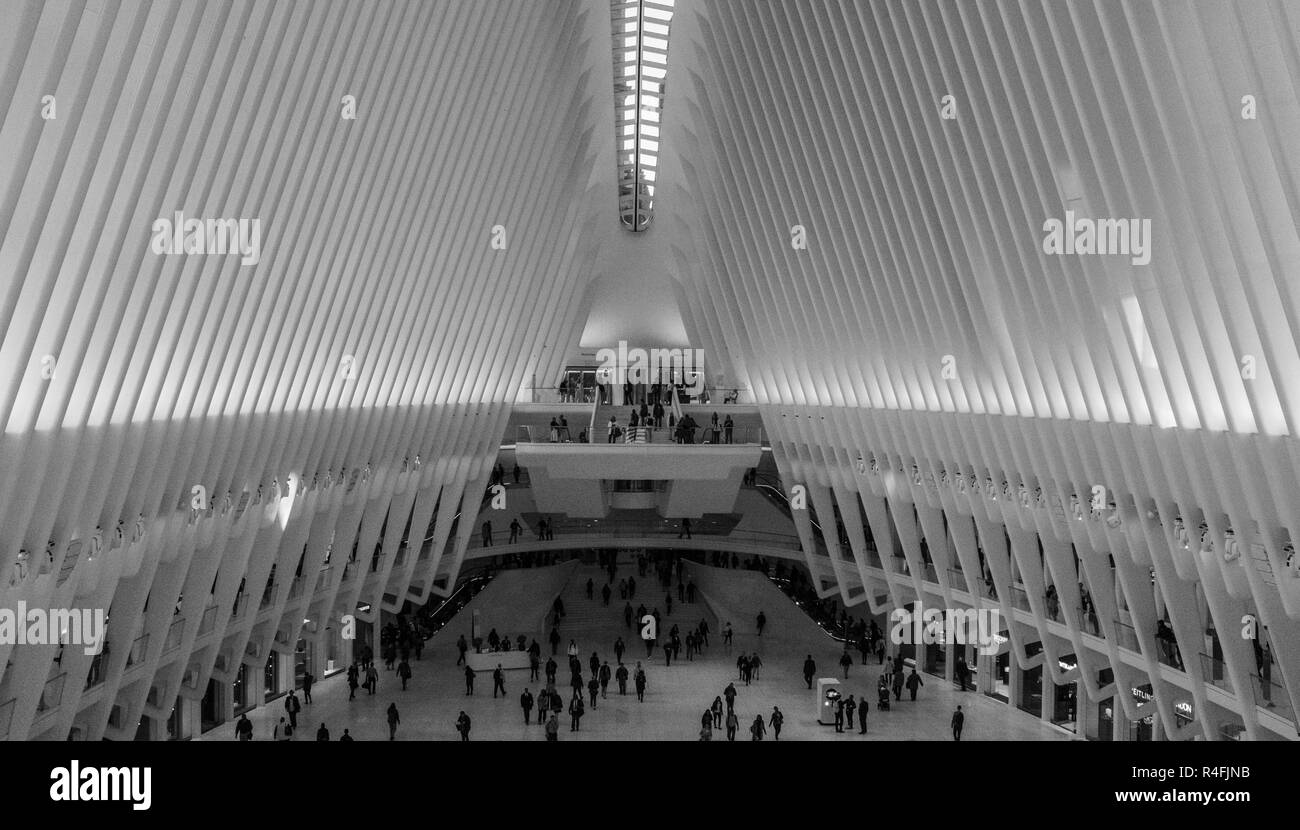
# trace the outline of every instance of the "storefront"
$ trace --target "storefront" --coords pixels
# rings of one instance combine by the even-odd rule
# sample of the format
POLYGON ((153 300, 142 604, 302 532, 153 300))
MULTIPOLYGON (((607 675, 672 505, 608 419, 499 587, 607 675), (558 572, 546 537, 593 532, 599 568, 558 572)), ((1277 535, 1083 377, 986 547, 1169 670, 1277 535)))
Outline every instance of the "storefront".
POLYGON ((1088 736, 1098 741, 1109 742, 1113 740, 1114 728, 1114 697, 1109 697, 1097 703, 1097 727, 1096 734, 1088 736))
POLYGON ((1042 678, 1043 670, 1041 665, 1020 672, 1021 681, 1018 708, 1027 713, 1040 717, 1042 712, 1042 678))
POLYGON ((231 689, 233 712, 236 716, 255 707, 255 703, 248 692, 248 665, 241 662, 231 689))
POLYGON ((325 651, 321 677, 327 677, 336 672, 342 671, 346 668, 344 664, 345 642, 342 636, 342 623, 335 622, 326 629, 325 635, 322 639, 323 646, 325 651))
POLYGON ((1005 703, 1009 703, 1011 690, 1010 679, 1011 672, 1010 665, 1010 651, 1004 651, 994 657, 989 661, 992 667, 991 685, 984 690, 986 695, 1005 703))
POLYGON ((294 688, 301 688, 304 675, 309 672, 315 677, 319 677, 316 671, 314 658, 315 646, 314 642, 305 638, 298 638, 293 656, 294 664, 294 688))
MULTIPOLYGON (((1154 724, 1154 715, 1150 714, 1129 723, 1129 741, 1149 742, 1153 740, 1154 724)), ((1146 703, 1152 700, 1152 688, 1149 683, 1142 686, 1132 688, 1131 693, 1134 699, 1142 703, 1146 703)))
MULTIPOLYGON (((1052 712, 1052 724, 1078 734, 1078 682, 1057 683, 1054 687, 1054 702, 1052 712)), ((1058 662, 1059 669, 1063 672, 1073 671, 1077 666, 1077 660, 1075 655, 1069 654, 1062 657, 1058 662)))
POLYGON ((264 665, 263 678, 263 703, 268 702, 284 692, 280 677, 278 652, 273 651, 264 665))
MULTIPOLYGON (((1034 667, 1020 672, 1020 683, 1018 708, 1037 717, 1041 717, 1043 712, 1042 703, 1043 668, 1041 664, 1034 667)), ((1042 643, 1036 642, 1026 645, 1026 657, 1032 657, 1042 652, 1042 643)))
POLYGON ((223 685, 214 679, 210 679, 200 707, 200 730, 205 732, 219 725, 224 722, 224 692, 223 685))
MULTIPOLYGON (((191 714, 193 702, 178 696, 175 700, 173 708, 166 721, 167 740, 174 741, 187 740, 193 737, 192 732, 191 714)), ((203 728, 202 722, 199 728, 203 728)))

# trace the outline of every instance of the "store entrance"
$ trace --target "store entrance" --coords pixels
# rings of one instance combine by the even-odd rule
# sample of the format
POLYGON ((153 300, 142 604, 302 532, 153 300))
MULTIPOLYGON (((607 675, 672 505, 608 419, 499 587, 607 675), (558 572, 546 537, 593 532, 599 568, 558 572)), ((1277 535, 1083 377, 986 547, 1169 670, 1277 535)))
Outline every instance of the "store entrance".
POLYGON ((1010 703, 1010 651, 996 655, 992 661, 993 669, 990 688, 985 691, 985 695, 999 700, 1004 703, 1010 703))
POLYGON ((278 653, 273 651, 264 666, 263 677, 263 703, 268 702, 283 692, 280 680, 278 653))
POLYGON ((1098 703, 1098 727, 1095 739, 1099 741, 1109 742, 1113 740, 1114 721, 1113 706, 1114 698, 1108 698, 1098 703))
POLYGON ((1072 682, 1055 686, 1055 699, 1053 713, 1053 724, 1077 733, 1077 683, 1072 682))
POLYGON ((205 732, 222 723, 223 702, 222 697, 222 685, 214 679, 210 679, 200 707, 200 720, 201 730, 205 732))

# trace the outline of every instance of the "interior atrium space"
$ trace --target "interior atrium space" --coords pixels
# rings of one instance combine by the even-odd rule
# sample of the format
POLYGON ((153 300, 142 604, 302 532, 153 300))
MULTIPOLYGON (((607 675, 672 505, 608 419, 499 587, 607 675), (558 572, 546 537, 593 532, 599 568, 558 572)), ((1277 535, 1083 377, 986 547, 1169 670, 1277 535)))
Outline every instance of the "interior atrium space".
POLYGON ((1015 743, 1011 752, 1100 753, 1097 743, 1162 743, 1165 762, 1300 740, 1300 442, 1300 1, 1258 0, 0 0, 0 744, 110 746, 186 743, 199 764, 228 741, 374 741, 379 770, 409 742, 826 742, 865 760, 880 742, 1015 743))

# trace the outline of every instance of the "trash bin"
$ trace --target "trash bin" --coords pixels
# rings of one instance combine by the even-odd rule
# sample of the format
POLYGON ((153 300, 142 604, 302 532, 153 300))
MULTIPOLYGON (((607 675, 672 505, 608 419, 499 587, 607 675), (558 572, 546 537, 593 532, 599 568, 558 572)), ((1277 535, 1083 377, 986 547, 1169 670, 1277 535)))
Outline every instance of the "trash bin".
POLYGON ((816 694, 817 718, 819 723, 826 725, 835 725, 835 709, 842 695, 839 689, 840 681, 835 678, 821 678, 817 679, 816 694))

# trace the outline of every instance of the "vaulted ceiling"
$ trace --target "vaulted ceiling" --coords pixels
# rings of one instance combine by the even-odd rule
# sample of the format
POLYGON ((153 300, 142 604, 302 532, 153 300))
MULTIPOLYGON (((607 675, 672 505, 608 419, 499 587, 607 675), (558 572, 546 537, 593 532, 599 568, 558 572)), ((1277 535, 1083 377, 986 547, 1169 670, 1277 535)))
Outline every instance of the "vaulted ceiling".
MULTIPOLYGON (((921 566, 919 539, 971 573, 994 535, 1020 576, 1060 586, 1082 581, 1113 621, 1131 613, 1141 634, 1168 615, 1181 639, 1252 613, 1268 623, 1289 689, 1300 688, 1300 581, 1287 547, 1300 531, 1300 463, 1292 435, 1300 408, 1300 8, 1281 0, 1241 3, 682 0, 672 20, 652 223, 634 236, 619 223, 610 5, 606 0, 93 2, 9 2, 0 34, 0 597, 113 607, 110 638, 124 644, 170 620, 175 598, 197 622, 211 597, 223 609, 217 635, 186 631, 183 660, 151 646, 147 676, 129 673, 122 647, 108 693, 71 684, 63 707, 37 716, 54 651, 1 648, 0 707, 12 699, 12 736, 106 735, 114 704, 137 720, 153 685, 172 695, 192 677, 220 676, 223 654, 265 653, 281 628, 296 639, 306 612, 328 619, 358 603, 428 597, 436 575, 456 575, 471 527, 448 539, 451 514, 476 505, 512 406, 528 386, 546 385, 589 337, 633 333, 703 348, 712 378, 735 382, 761 408, 784 479, 812 483, 822 507, 900 522, 898 504, 916 504, 918 526, 897 529, 899 550, 921 566), (224 618, 241 585, 323 563, 336 540, 373 548, 391 506, 417 528, 444 517, 431 561, 386 562, 376 578, 275 595, 272 626, 224 618), (258 221, 258 256, 156 254, 156 220, 185 217, 258 221), (1045 222, 1070 218, 1148 222, 1147 256, 1050 254, 1045 222), (1113 524, 1070 515, 1099 486, 1113 524), (980 492, 985 484, 1038 495, 995 503, 980 492), (1184 532, 1210 555, 1188 557, 1184 532)), ((866 570, 857 544, 825 590, 851 603, 908 602, 926 586, 866 570)), ((1128 660, 1109 644, 1095 663, 1155 673, 1154 657, 1128 660)), ((1240 685, 1251 666, 1246 644, 1224 655, 1240 685)), ((1201 712, 1210 701, 1200 677, 1192 691, 1201 712)), ((1156 694, 1160 715, 1173 723, 1169 695, 1156 694)))

